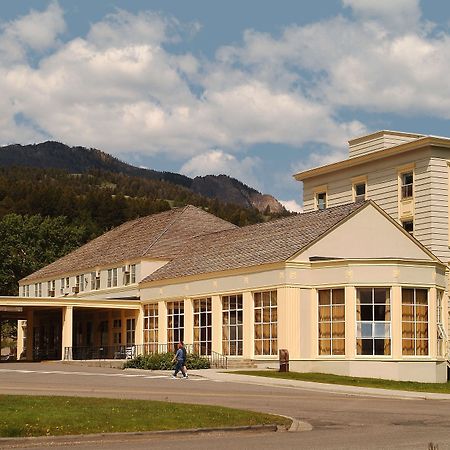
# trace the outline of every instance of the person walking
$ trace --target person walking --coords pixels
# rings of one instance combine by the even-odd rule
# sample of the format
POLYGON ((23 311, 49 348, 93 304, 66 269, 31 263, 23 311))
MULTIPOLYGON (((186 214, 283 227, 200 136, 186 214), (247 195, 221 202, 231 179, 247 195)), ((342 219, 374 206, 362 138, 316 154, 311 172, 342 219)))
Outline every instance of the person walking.
POLYGON ((178 371, 182 373, 184 378, 188 378, 187 374, 185 373, 183 368, 185 363, 185 353, 183 350, 184 347, 181 341, 178 344, 178 348, 176 353, 173 359, 172 358, 172 362, 176 362, 175 370, 173 376, 172 374, 172 378, 176 379, 177 377, 178 371))

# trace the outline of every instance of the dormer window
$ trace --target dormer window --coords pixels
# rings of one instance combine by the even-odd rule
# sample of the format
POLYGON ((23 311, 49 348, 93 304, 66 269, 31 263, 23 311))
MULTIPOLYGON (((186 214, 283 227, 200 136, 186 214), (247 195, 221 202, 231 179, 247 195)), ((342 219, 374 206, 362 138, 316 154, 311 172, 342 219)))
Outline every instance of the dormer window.
POLYGON ((413 173, 414 172, 410 171, 401 174, 401 199, 411 198, 413 195, 413 173))
POLYGON ((362 183, 358 183, 354 185, 354 198, 355 202, 365 201, 366 199, 366 183, 364 182, 362 183))
POLYGON ((316 194, 316 209, 318 210, 322 210, 326 209, 327 203, 327 196, 326 192, 319 192, 317 193, 316 194))

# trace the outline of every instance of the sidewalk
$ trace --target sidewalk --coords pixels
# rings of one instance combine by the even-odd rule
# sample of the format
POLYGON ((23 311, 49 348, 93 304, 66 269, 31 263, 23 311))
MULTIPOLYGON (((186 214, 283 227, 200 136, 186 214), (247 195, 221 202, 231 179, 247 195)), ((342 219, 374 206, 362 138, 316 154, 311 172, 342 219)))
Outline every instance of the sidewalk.
MULTIPOLYGON (((298 389, 319 392, 326 392, 350 396, 380 397, 385 398, 450 400, 450 394, 431 393, 384 389, 342 385, 318 383, 303 381, 264 377, 235 374, 231 371, 227 371, 223 369, 205 369, 201 370, 189 370, 189 377, 199 377, 218 382, 230 382, 256 385, 298 389)), ((151 373, 157 374, 168 373, 155 371, 151 373)))

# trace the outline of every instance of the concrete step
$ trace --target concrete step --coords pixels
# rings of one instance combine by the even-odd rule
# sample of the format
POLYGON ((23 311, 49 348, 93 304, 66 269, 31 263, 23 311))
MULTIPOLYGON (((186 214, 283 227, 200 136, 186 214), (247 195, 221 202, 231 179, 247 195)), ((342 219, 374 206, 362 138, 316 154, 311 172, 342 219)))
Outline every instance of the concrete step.
POLYGON ((258 367, 254 361, 246 359, 242 360, 232 360, 228 359, 227 364, 227 368, 230 369, 239 369, 256 368, 258 367))

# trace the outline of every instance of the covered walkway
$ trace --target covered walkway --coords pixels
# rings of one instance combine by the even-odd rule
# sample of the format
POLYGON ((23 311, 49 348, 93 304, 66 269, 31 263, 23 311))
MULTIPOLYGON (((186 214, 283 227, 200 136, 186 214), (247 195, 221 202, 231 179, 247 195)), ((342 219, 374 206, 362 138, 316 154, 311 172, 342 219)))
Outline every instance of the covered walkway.
POLYGON ((138 300, 84 299, 70 298, 18 297, 0 297, 0 322, 4 320, 17 320, 17 359, 32 361, 42 360, 83 359, 102 348, 100 357, 113 357, 122 356, 124 345, 140 345, 143 326, 143 316, 142 309, 138 300))

